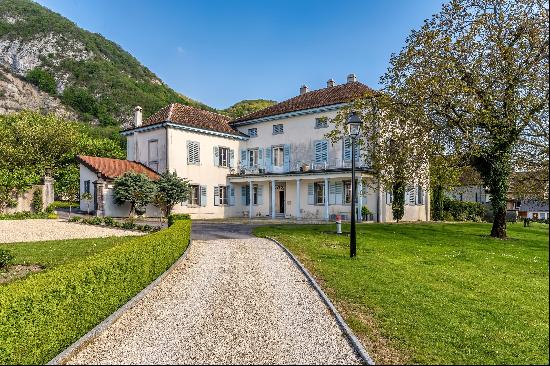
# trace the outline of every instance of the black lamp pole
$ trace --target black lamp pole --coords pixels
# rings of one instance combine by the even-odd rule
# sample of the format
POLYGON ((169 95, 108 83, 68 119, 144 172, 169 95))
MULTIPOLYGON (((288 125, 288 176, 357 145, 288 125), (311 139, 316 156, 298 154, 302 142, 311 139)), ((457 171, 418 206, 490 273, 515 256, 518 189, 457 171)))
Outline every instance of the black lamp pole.
POLYGON ((352 134, 351 138, 352 140, 352 179, 351 186, 352 191, 351 214, 351 221, 350 244, 350 257, 352 258, 356 256, 356 229, 355 225, 356 217, 356 210, 355 206, 356 198, 355 170, 355 138, 352 134))

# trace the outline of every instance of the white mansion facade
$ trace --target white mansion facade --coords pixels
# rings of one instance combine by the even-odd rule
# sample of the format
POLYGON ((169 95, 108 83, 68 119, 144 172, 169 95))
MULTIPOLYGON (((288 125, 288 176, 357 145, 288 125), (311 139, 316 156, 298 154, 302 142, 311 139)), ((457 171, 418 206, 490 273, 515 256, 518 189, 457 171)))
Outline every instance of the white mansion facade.
MULTIPOLYGON (((100 214, 108 216, 127 216, 129 208, 116 205, 111 199, 112 179, 130 169, 144 171, 152 177, 167 170, 189 180, 192 190, 189 201, 174 208, 174 212, 191 214, 192 218, 260 217, 331 220, 338 214, 349 220, 351 201, 351 149, 348 139, 333 144, 325 136, 332 126, 326 120, 336 116, 337 111, 352 100, 373 91, 350 74, 345 84, 337 85, 330 79, 326 88, 310 91, 302 87, 298 96, 232 121, 221 115, 178 104, 170 104, 142 122, 140 107, 135 109, 134 127, 121 132, 127 139, 127 161, 81 156, 81 194, 87 190, 95 197, 94 209, 100 214)), ((378 185, 368 165, 357 160, 358 215, 364 205, 373 214, 367 219, 382 222, 392 221, 391 195, 378 185)), ((429 220, 429 199, 426 188, 411 185, 407 191, 404 221, 429 220)), ((158 215, 158 210, 149 206, 147 214, 153 216, 158 215)), ((81 201, 81 209, 86 210, 86 202, 81 201)))

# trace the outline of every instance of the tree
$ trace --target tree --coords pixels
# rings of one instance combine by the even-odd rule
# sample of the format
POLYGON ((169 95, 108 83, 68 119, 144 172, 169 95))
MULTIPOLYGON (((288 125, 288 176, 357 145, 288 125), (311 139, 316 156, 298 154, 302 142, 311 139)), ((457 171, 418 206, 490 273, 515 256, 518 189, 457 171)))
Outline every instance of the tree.
POLYGON ((153 199, 156 189, 155 184, 144 174, 137 173, 133 171, 129 171, 114 180, 114 187, 113 196, 115 203, 121 205, 126 203, 130 203, 130 208, 129 217, 132 217, 137 209, 143 210, 153 199))
POLYGON ((522 167, 517 163, 528 159, 524 150, 547 151, 548 119, 548 39, 549 15, 548 4, 538 0, 453 0, 443 6, 441 12, 426 21, 420 30, 411 33, 402 52, 391 57, 389 69, 381 80, 384 86, 383 92, 407 115, 417 123, 421 136, 430 136, 431 143, 419 148, 439 150, 476 169, 490 192, 494 216, 491 237, 506 238, 506 206, 510 175, 522 167), (537 150, 534 146, 541 143, 543 148, 537 150))
POLYGON ((167 171, 161 174, 159 180, 155 181, 156 189, 155 198, 154 200, 157 206, 159 206, 166 216, 170 215, 173 208, 176 204, 184 202, 188 197, 190 192, 189 189, 188 181, 177 176, 176 172, 171 173, 167 171))
POLYGON ((0 213, 4 212, 9 207, 13 207, 16 203, 16 198, 18 194, 23 192, 29 188, 39 177, 32 171, 16 165, 8 168, 0 166, 0 213))
POLYGON ((35 85, 41 90, 51 94, 55 95, 57 87, 55 79, 51 74, 51 73, 41 68, 37 67, 28 72, 25 78, 30 82, 35 85))
POLYGON ((454 160, 452 156, 435 155, 430 161, 429 171, 430 175, 431 201, 431 219, 437 221, 443 220, 444 202, 445 192, 459 185, 459 180, 461 173, 460 164, 454 160))

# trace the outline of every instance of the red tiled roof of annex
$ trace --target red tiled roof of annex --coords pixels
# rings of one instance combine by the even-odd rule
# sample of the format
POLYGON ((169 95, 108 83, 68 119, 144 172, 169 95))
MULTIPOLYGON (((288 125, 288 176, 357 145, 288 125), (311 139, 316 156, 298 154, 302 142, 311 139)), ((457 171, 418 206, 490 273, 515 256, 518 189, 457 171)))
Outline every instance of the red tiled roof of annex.
POLYGON ((177 103, 173 103, 164 107, 149 117, 143 124, 143 126, 152 125, 165 122, 169 122, 185 126, 192 127, 239 136, 243 134, 229 126, 229 118, 220 114, 195 108, 177 103))
POLYGON ((351 81, 344 84, 324 88, 307 92, 279 103, 257 111, 231 121, 230 123, 242 122, 260 118, 278 115, 291 112, 309 109, 349 102, 355 99, 373 93, 375 91, 359 81, 351 81))
POLYGON ((76 157, 78 161, 90 169, 102 175, 108 179, 114 179, 129 171, 146 174, 151 179, 156 180, 159 178, 159 174, 141 163, 132 161, 108 158, 88 156, 82 156, 80 155, 76 157))

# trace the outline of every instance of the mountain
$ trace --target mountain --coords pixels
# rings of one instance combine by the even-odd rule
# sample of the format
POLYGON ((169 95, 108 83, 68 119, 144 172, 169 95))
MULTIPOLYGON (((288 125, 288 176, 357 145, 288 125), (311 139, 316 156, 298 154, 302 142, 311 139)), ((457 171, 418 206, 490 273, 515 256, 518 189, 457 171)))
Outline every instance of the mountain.
MULTIPOLYGON (((39 94, 31 91, 28 109, 39 106, 59 104, 70 113, 77 113, 80 120, 99 122, 102 126, 127 125, 132 121, 133 107, 137 105, 142 106, 145 118, 170 103, 176 102, 208 110, 214 110, 203 104, 186 97, 174 91, 135 58, 113 42, 106 39, 100 34, 88 32, 62 16, 40 5, 28 0, 0 0, 0 65, 7 69, 2 72, 3 83, 0 83, 0 95, 10 93, 5 88, 10 83, 5 80, 17 79, 21 90, 27 88, 29 83, 42 90, 39 94)), ((23 95, 15 107, 23 110, 26 106, 23 95)))
POLYGON ((277 102, 272 100, 258 99, 253 100, 243 100, 237 103, 226 109, 220 111, 220 113, 224 114, 232 118, 232 119, 241 117, 243 116, 261 109, 263 109, 277 103, 277 102))

